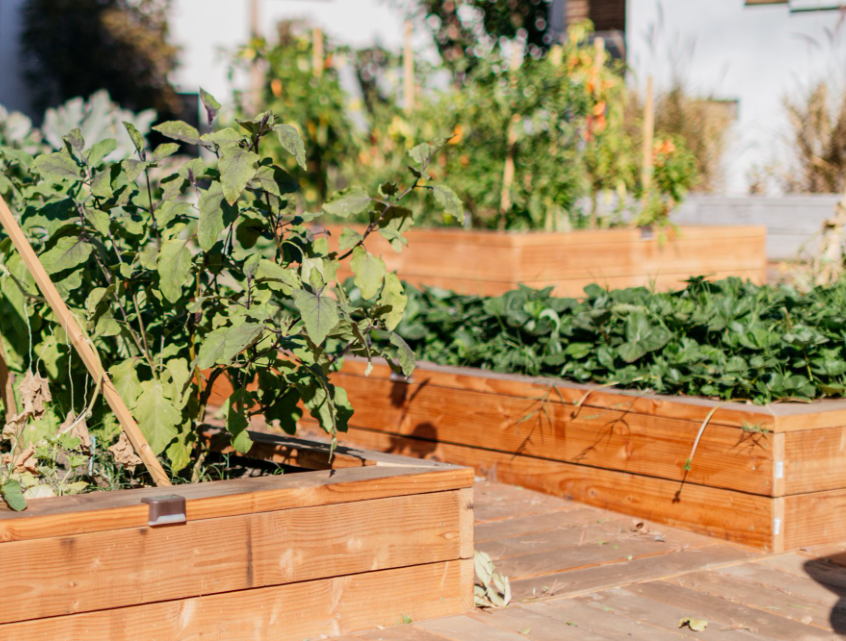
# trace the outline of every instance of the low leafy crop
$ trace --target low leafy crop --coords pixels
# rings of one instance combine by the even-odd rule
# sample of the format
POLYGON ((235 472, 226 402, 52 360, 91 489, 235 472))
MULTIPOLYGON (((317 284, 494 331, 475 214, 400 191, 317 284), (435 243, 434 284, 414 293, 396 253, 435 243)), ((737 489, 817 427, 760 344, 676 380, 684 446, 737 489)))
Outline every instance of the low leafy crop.
POLYGON ((405 317, 397 330, 421 359, 444 365, 470 366, 510 373, 561 377, 580 382, 592 382, 666 393, 749 400, 759 404, 780 400, 809 400, 825 396, 844 396, 846 385, 846 283, 802 293, 788 287, 758 286, 735 278, 713 283, 697 277, 684 290, 659 294, 643 288, 607 291, 594 284, 585 288, 585 300, 552 297, 549 290, 534 290, 522 287, 496 298, 464 296, 436 289, 411 289, 405 317))
MULTIPOLYGON (((187 123, 166 121, 155 129, 173 141, 149 150, 143 137, 131 124, 126 125, 138 157, 113 163, 106 160, 117 144, 111 138, 90 145, 77 128, 65 136, 62 150, 35 156, 0 145, 0 154, 17 170, 11 180, 12 204, 42 263, 84 330, 155 453, 165 457, 174 475, 202 459, 203 444, 196 429, 204 422, 211 388, 219 377, 227 377, 235 390, 222 411, 235 451, 246 452, 251 445, 247 429, 252 416, 260 414, 292 433, 301 414, 300 402, 330 435, 344 430, 352 411, 344 391, 330 383, 326 372, 343 354, 351 351, 367 357, 380 353, 369 337, 374 329, 390 333, 391 353, 398 351, 403 371, 414 367, 411 352, 394 330, 407 303, 400 280, 366 249, 367 235, 380 232, 400 251, 411 213, 398 203, 415 189, 426 188, 450 210, 461 206, 449 188, 420 181, 445 140, 411 149, 411 180, 406 188, 386 182, 375 197, 355 186, 329 199, 323 210, 338 218, 371 213, 365 234, 345 229, 338 249, 330 250, 328 239, 315 236, 308 224, 323 213, 298 213, 288 198, 300 188, 294 176, 261 154, 262 143, 271 136, 303 169, 306 152, 297 130, 268 112, 203 136, 187 123), (340 262, 349 259, 359 293, 375 304, 365 310, 349 305, 344 287, 333 287, 340 262), (180 150, 180 143, 200 147, 208 157, 161 162, 180 150)), ((108 447, 117 461, 129 467, 138 463, 117 424, 98 396, 101 381, 91 381, 10 240, 0 235, 0 354, 20 379, 16 407, 4 407, 0 448, 8 478, 21 486, 15 475, 42 471, 46 443, 61 435, 70 474, 92 449, 83 445, 91 432, 102 451, 108 447), (30 457, 20 459, 31 445, 30 457)), ((217 117, 219 103, 202 93, 210 125, 217 117)))

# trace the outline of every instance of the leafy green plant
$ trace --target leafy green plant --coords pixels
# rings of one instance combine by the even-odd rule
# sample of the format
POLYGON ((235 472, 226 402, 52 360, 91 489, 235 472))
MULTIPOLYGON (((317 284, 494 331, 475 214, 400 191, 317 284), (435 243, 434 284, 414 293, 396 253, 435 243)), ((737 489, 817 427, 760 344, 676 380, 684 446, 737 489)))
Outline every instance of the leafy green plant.
POLYGON ((788 286, 759 286, 734 278, 714 283, 696 277, 685 289, 662 294, 642 288, 607 291, 594 284, 586 287, 584 300, 552 297, 551 289, 535 290, 523 287, 496 298, 457 295, 443 290, 406 288, 410 294, 405 316, 397 331, 421 359, 444 365, 479 367, 496 371, 536 376, 540 375, 676 394, 747 400, 760 404, 780 400, 808 401, 825 396, 843 396, 846 391, 846 350, 843 331, 846 305, 846 281, 802 293, 788 286))
MULTIPOLYGON (((379 232, 401 249, 403 228, 411 213, 399 203, 421 185, 421 178, 445 141, 420 145, 411 151, 411 182, 405 187, 386 182, 374 197, 356 186, 332 197, 323 209, 338 218, 370 212, 370 223, 363 233, 345 231, 336 250, 308 227, 321 213, 297 213, 289 198, 300 188, 294 176, 262 154, 263 144, 271 137, 303 168, 306 151, 296 129, 268 112, 205 135, 183 122, 165 122, 154 128, 172 141, 148 152, 144 138, 127 123, 137 157, 113 163, 106 160, 117 144, 110 138, 90 146, 77 128, 65 136, 63 150, 32 157, 0 151, 21 173, 13 191, 13 206, 43 265, 85 331, 155 453, 164 456, 172 473, 191 476, 190 463, 201 464, 199 431, 215 381, 226 376, 235 390, 221 411, 234 450, 245 453, 251 445, 247 430, 252 416, 260 414, 285 431, 294 432, 302 404, 331 436, 345 429, 352 412, 343 389, 331 385, 326 372, 346 352, 369 357, 385 352, 369 338, 376 329, 389 334, 388 356, 399 355, 398 371, 410 372, 414 359, 404 340, 395 332, 407 300, 397 276, 365 248, 368 235, 379 232), (374 304, 367 309, 351 306, 344 286, 333 287, 340 262, 349 259, 358 292, 374 304), (168 163, 169 171, 155 171, 163 160, 179 151, 180 144, 201 146, 210 157, 168 163)), ((139 464, 115 422, 97 395, 100 381, 90 381, 58 321, 40 295, 8 238, 0 241, 0 329, 11 370, 33 382, 21 392, 23 402, 17 414, 5 407, 4 449, 14 459, 23 448, 55 437, 66 417, 76 424, 85 419, 102 450, 108 447, 119 464, 139 464)), ((216 120, 220 104, 202 92, 210 123, 216 120)), ((447 187, 425 185, 441 197, 452 193, 447 187)))

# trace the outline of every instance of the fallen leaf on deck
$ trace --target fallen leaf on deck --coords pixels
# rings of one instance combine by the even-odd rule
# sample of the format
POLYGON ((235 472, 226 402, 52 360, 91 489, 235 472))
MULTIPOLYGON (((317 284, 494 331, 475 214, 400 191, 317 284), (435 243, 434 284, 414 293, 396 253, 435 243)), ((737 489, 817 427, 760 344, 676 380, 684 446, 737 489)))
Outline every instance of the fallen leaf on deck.
POLYGON ((688 617, 680 620, 678 627, 682 628, 686 626, 694 631, 701 632, 705 630, 708 624, 708 621, 703 619, 697 619, 688 617))

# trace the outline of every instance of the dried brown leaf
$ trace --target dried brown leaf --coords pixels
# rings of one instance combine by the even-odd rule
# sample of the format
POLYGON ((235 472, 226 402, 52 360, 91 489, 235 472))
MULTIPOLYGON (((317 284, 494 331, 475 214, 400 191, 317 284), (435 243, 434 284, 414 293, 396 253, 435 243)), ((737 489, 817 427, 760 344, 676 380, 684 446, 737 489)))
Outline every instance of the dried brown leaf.
POLYGON ((23 407, 21 414, 28 414, 37 419, 44 415, 46 409, 45 404, 50 402, 52 398, 49 388, 49 384, 48 380, 37 373, 29 371, 24 378, 18 387, 23 407))
POLYGON ((131 472, 138 466, 142 464, 142 460, 137 456, 130 442, 125 433, 121 432, 118 442, 109 448, 117 463, 125 467, 131 472))
POLYGON ((69 431, 71 436, 79 438, 81 447, 85 453, 90 452, 91 442, 89 431, 87 427, 87 423, 83 415, 77 416, 70 412, 58 430, 61 435, 69 431))

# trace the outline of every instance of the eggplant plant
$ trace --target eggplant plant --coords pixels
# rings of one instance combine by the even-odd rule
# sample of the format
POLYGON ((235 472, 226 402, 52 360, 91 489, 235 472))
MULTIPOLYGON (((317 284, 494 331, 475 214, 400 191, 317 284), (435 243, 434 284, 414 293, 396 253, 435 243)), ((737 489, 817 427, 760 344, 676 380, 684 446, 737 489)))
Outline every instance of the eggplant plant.
MULTIPOLYGON (((266 112, 203 135, 185 122, 166 122, 154 128, 172 141, 151 149, 133 124, 125 125, 135 147, 135 158, 109 163, 116 142, 110 138, 89 146, 78 128, 64 136, 61 150, 32 157, 22 151, 0 146, 0 155, 13 167, 11 204, 41 261, 91 341, 152 448, 176 475, 203 457, 198 428, 206 421, 213 385, 227 378, 234 390, 220 411, 234 448, 243 454, 252 446, 247 430, 252 417, 260 414, 277 427, 293 434, 303 406, 334 439, 353 414, 344 390, 331 384, 327 373, 346 353, 397 360, 396 368, 408 374, 415 362, 410 348, 395 331, 408 301, 399 280, 367 247, 368 235, 379 233, 401 252, 412 213, 400 204, 413 190, 428 189, 449 212, 462 208, 451 189, 428 183, 427 167, 446 140, 422 144, 411 150, 407 184, 385 183, 373 194, 354 186, 330 198, 320 212, 296 213, 291 197, 300 189, 296 177, 262 154, 263 144, 272 139, 304 169, 304 146, 297 129, 266 112), (335 217, 370 215, 364 232, 347 229, 335 240, 311 227, 325 211, 335 217), (342 261, 349 261, 358 294, 373 303, 366 308, 350 304, 348 291, 334 277, 342 261), (160 165, 164 159, 179 153, 182 145, 200 147, 203 156, 160 165), (369 337, 373 331, 388 332, 387 348, 379 348, 369 337)), ((8 238, 0 238, 0 334, 9 368, 30 386, 18 388, 16 407, 4 407, 3 451, 10 469, 21 451, 75 430, 78 436, 95 435, 97 442, 125 466, 137 463, 113 416, 98 395, 100 381, 91 381, 8 238), (34 403, 30 388, 39 390, 41 403, 34 403)), ((210 126, 217 120, 220 106, 212 96, 201 93, 210 126)))

